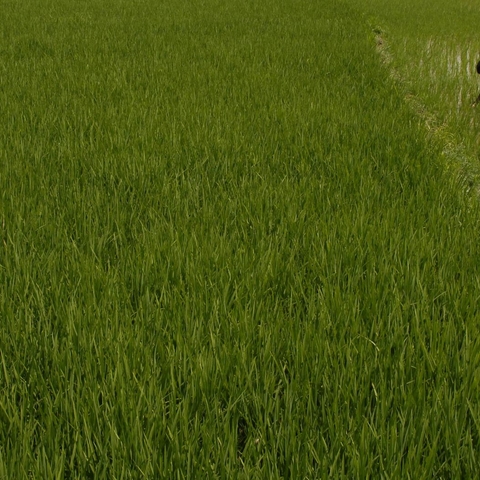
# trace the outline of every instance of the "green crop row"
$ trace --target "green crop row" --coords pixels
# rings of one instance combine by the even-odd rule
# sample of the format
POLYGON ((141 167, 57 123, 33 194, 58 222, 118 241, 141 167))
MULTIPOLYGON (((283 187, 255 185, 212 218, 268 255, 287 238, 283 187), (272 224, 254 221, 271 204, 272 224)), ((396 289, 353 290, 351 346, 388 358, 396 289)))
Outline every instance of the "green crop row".
MULTIPOLYGON (((409 49, 411 42, 445 49, 442 65, 452 65, 443 86, 463 81, 466 100, 468 79, 455 77, 457 43, 406 32, 393 6, 376 19, 385 31, 395 62, 387 66, 377 51, 371 19, 375 0, 349 2, 214 0, 174 1, 27 0, 20 3, 0 1, 0 409, 0 478, 76 479, 181 478, 473 478, 479 470, 480 401, 478 275, 480 211, 474 189, 464 189, 442 156, 444 144, 429 139, 423 119, 404 98, 419 70, 406 68, 406 55, 421 69, 421 56, 409 49), (390 74, 394 66, 403 74, 401 86, 390 74)), ((456 109, 447 103, 459 96, 418 83, 417 95, 440 120, 456 109)), ((460 72, 474 59, 473 46, 469 54, 462 50, 460 72)), ((456 17, 437 12, 444 25, 456 17)))

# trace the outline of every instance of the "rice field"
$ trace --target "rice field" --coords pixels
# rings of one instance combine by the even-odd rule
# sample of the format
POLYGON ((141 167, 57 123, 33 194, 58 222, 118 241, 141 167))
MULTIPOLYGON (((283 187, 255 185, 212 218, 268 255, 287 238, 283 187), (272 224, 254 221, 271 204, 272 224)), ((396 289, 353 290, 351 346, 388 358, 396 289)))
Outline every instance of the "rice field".
POLYGON ((379 26, 388 42, 388 48, 397 72, 401 75, 404 90, 409 94, 417 97, 437 125, 448 132, 450 140, 462 145, 472 162, 472 168, 476 168, 480 143, 477 106, 480 93, 480 77, 476 72, 476 65, 480 59, 480 44, 478 38, 476 25, 480 19, 480 12, 475 2, 463 0, 454 4, 442 2, 434 8, 423 3, 406 2, 383 10, 378 1, 374 0, 363 4, 372 13, 382 11, 383 17, 374 15, 369 17, 370 24, 379 26))
POLYGON ((156 2, 149 0, 27 0, 21 3, 0 0, 0 289, 0 479, 158 479, 475 478, 480 467, 479 227, 477 110, 470 105, 480 92, 475 66, 480 48, 474 34, 479 14, 474 1, 451 4, 407 1, 388 7, 378 0, 314 1, 184 0, 156 2))

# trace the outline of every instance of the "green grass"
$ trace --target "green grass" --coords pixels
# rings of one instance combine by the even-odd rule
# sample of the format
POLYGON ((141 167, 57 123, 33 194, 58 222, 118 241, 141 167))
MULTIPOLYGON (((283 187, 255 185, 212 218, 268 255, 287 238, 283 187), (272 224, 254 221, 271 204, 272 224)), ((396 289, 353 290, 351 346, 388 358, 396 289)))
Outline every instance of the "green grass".
MULTIPOLYGON (((0 102, 3 120, 0 133, 0 478, 168 478, 473 478, 479 470, 480 410, 479 278, 476 271, 480 252, 478 199, 461 187, 441 156, 442 146, 428 140, 426 131, 379 57, 368 19, 375 2, 274 1, 130 2, 29 0, 20 4, 0 0, 0 102)), ((393 22, 394 6, 379 21, 400 37, 402 26, 393 22)))

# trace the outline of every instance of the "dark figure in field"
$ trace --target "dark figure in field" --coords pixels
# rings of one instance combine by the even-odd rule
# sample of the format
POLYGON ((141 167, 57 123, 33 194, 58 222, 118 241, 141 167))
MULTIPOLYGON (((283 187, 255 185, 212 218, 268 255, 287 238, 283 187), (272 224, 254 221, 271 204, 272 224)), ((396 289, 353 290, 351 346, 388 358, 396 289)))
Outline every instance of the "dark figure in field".
MULTIPOLYGON (((476 107, 479 102, 480 104, 480 94, 471 106, 476 107)), ((479 61, 476 66, 476 70, 479 75, 480 73, 480 61, 479 61)))

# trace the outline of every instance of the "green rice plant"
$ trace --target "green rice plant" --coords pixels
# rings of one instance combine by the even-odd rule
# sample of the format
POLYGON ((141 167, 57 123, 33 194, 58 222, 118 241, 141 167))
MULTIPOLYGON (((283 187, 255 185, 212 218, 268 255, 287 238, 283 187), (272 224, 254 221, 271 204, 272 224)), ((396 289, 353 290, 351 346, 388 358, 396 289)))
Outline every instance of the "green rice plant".
POLYGON ((453 4, 447 2, 431 5, 425 2, 404 2, 400 5, 382 8, 374 1, 364 2, 364 6, 376 12, 375 23, 383 23, 382 30, 387 30, 385 41, 388 41, 390 56, 407 92, 420 100, 421 109, 429 112, 428 128, 440 128, 449 132, 443 142, 451 142, 461 145, 473 164, 473 168, 478 168, 478 113, 475 108, 480 94, 480 78, 476 72, 476 65, 480 59, 480 45, 477 38, 476 27, 479 17, 478 9, 470 2, 464 1, 453 4))
MULTIPOLYGON (((194 2, 29 0, 20 4, 3 2, 0 29, 0 94, 5 120, 0 126, 0 478, 432 478, 473 478, 478 470, 479 424, 478 264, 480 215, 474 190, 461 189, 441 154, 443 146, 429 139, 424 126, 376 52, 368 18, 375 3, 344 2, 211 0, 194 2)), ((456 46, 433 41, 431 49, 444 48, 446 69, 456 59, 456 46)), ((404 65, 394 33, 388 36, 397 64, 404 65)), ((462 8, 441 22, 464 18, 462 8)), ((401 17, 390 28, 402 36, 401 17)), ((433 37, 427 24, 422 42, 433 37)), ((469 62, 462 52, 461 69, 469 62)))

